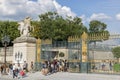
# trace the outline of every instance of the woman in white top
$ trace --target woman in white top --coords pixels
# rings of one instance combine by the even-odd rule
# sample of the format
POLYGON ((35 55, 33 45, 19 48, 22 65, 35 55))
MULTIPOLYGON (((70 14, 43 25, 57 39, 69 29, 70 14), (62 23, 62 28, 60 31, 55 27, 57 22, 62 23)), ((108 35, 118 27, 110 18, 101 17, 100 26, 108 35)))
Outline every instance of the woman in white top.
POLYGON ((17 77, 16 72, 16 67, 14 63, 13 65, 13 78, 17 77))

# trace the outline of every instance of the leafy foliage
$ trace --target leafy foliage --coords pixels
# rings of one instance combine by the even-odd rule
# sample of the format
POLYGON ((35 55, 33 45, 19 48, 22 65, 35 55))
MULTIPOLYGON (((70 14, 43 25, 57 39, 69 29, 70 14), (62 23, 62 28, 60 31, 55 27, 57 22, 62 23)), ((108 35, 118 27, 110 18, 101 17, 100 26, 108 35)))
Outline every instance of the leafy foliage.
POLYGON ((112 54, 113 52, 114 57, 119 58, 120 58, 120 45, 119 47, 114 47, 112 50, 112 54))
POLYGON ((107 30, 104 30, 108 27, 106 27, 107 25, 106 24, 97 20, 92 20, 94 21, 90 21, 89 27, 90 25, 89 31, 92 32, 102 32, 107 30))
POLYGON ((10 44, 12 45, 12 41, 17 37, 20 35, 18 29, 17 30, 18 26, 17 22, 9 21, 0 21, 0 41, 2 37, 6 35, 8 35, 10 38, 10 42, 11 40, 10 44))
POLYGON ((119 72, 120 70, 120 64, 119 63, 115 63, 113 66, 114 71, 119 72))
POLYGON ((108 40, 110 35, 109 33, 110 32, 106 30, 107 26, 106 24, 97 20, 92 20, 91 22, 90 20, 89 29, 89 36, 93 37, 91 36, 95 35, 93 36, 97 38, 94 40, 93 41, 93 42, 105 40, 108 40))
POLYGON ((35 37, 36 38, 38 38, 41 33, 40 32, 40 26, 39 28, 40 24, 38 21, 31 21, 31 25, 33 26, 33 31, 32 29, 31 35, 35 37))
POLYGON ((42 39, 50 39, 60 41, 67 40, 69 36, 71 36, 76 35, 81 36, 84 31, 88 32, 87 31, 87 29, 82 23, 82 22, 81 18, 76 17, 73 19, 70 17, 69 17, 65 19, 61 16, 60 16, 55 12, 50 12, 43 14, 39 15, 40 21, 36 22, 37 24, 36 23, 35 29, 36 29, 34 33, 32 33, 34 36, 42 39))

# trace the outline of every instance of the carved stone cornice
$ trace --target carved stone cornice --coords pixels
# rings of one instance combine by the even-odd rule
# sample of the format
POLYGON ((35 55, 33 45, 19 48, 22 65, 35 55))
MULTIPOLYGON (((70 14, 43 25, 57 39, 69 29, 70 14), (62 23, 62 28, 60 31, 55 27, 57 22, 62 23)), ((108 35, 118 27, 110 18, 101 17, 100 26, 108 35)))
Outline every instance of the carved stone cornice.
POLYGON ((34 37, 26 36, 22 36, 17 38, 12 42, 15 43, 21 43, 25 42, 32 43, 36 43, 36 39, 34 37))

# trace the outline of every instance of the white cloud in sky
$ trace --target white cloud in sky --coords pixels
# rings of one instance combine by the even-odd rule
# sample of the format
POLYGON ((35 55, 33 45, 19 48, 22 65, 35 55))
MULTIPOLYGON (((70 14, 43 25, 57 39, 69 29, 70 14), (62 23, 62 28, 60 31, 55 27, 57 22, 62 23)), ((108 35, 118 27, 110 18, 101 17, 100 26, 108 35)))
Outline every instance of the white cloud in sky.
POLYGON ((103 13, 96 13, 98 14, 94 13, 89 17, 88 17, 84 14, 79 17, 82 19, 83 24, 87 24, 92 20, 96 20, 103 21, 104 19, 104 21, 108 20, 112 20, 110 19, 113 18, 103 13))
POLYGON ((120 13, 116 15, 116 19, 119 20, 120 20, 120 13))
POLYGON ((57 10, 57 11, 59 14, 64 16, 65 18, 66 14, 68 16, 72 16, 72 17, 76 16, 76 14, 72 12, 70 8, 66 6, 63 6, 63 7, 54 0, 53 2, 55 6, 55 7, 57 10))
POLYGON ((82 19, 82 23, 85 24, 87 20, 87 18, 84 14, 79 17, 82 19))
POLYGON ((61 15, 64 17, 67 15, 68 16, 75 16, 77 15, 73 12, 72 12, 70 8, 66 6, 62 6, 57 2, 55 1, 57 0, 39 0, 35 1, 27 0, 0 0, 0 14, 1 14, 0 16, 0 20, 20 20, 26 17, 27 16, 29 16, 33 18, 33 19, 37 19, 40 14, 50 11, 56 11, 61 15))
POLYGON ((88 21, 95 20, 107 20, 111 19, 111 17, 103 13, 97 13, 99 14, 93 13, 90 17, 89 19, 88 17, 88 21))

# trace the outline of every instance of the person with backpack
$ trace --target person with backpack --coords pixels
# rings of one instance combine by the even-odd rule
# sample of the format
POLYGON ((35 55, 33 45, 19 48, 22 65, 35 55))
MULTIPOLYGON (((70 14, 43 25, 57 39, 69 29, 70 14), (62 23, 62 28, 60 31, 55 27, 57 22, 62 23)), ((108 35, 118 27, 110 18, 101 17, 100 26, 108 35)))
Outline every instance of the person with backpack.
POLYGON ((13 65, 11 64, 9 64, 9 75, 12 75, 13 71, 13 65))
POLYGON ((13 78, 16 78, 17 76, 16 71, 17 69, 14 63, 13 66, 13 70, 12 68, 13 72, 13 78))

